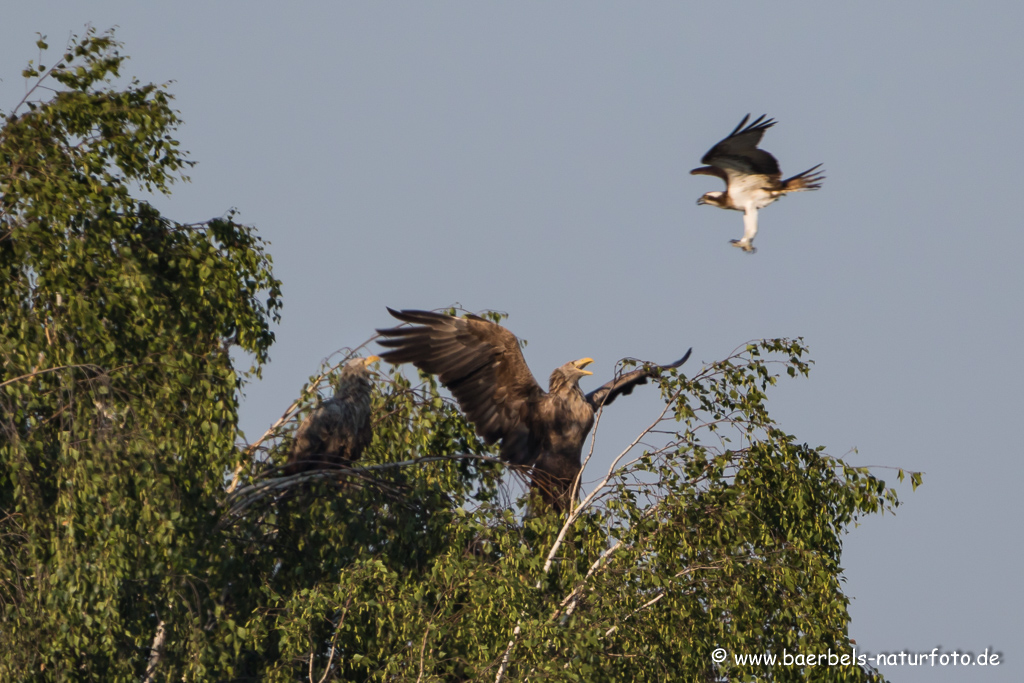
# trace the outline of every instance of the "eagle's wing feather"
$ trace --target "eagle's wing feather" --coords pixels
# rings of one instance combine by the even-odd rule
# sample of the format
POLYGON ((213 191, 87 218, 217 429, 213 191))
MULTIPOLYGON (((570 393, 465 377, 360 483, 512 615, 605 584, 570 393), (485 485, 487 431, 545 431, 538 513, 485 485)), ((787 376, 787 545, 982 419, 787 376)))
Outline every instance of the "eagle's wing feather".
POLYGON ((428 373, 437 375, 442 384, 448 388, 479 435, 489 444, 503 438, 507 441, 520 441, 514 435, 528 427, 522 423, 530 405, 544 394, 525 362, 516 337, 507 329, 478 317, 457 318, 433 312, 410 310, 396 311, 389 308, 391 315, 413 326, 377 330, 386 338, 378 342, 390 350, 380 354, 381 358, 391 363, 409 362, 428 373))
POLYGON ((651 365, 628 372, 587 394, 586 397, 595 410, 604 405, 609 405, 620 395, 629 395, 636 386, 647 383, 649 378, 659 376, 662 371, 678 367, 687 361, 692 352, 692 348, 687 350, 683 357, 673 363, 662 365, 651 365))

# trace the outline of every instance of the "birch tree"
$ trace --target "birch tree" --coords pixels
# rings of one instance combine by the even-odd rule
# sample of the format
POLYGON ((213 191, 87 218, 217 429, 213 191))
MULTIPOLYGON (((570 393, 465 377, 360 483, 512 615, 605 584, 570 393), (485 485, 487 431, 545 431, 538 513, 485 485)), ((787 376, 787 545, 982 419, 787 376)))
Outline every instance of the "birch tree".
POLYGON ((112 35, 89 31, 55 55, 42 37, 38 40, 39 57, 25 69, 26 95, 5 112, 0 137, 0 578, 0 680, 142 680, 150 663, 157 679, 167 659, 191 660, 185 670, 199 672, 210 661, 226 662, 204 644, 223 635, 222 625, 208 617, 223 598, 219 571, 228 564, 220 542, 208 534, 218 514, 226 468, 235 461, 238 392, 246 373, 234 369, 229 350, 236 346, 251 356, 257 373, 274 338, 270 328, 280 305, 279 288, 258 235, 228 214, 199 224, 176 223, 133 195, 143 190, 167 194, 190 165, 174 137, 179 119, 166 88, 120 77, 126 60, 112 35))

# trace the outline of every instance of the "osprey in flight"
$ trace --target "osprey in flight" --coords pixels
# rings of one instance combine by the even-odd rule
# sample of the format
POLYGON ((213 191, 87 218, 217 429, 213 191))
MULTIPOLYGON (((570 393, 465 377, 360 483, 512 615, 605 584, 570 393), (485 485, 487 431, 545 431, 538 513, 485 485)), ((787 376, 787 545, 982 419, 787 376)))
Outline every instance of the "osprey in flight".
POLYGON ((744 211, 744 234, 741 240, 730 240, 731 244, 749 253, 755 252, 752 242, 757 232, 757 212, 786 194, 793 192, 819 189, 824 176, 818 171, 820 164, 788 179, 781 181, 781 172, 777 160, 769 153, 757 147, 766 130, 775 124, 775 120, 761 116, 748 125, 749 113, 730 134, 707 152, 700 162, 709 165, 694 169, 690 173, 696 175, 711 175, 719 177, 726 182, 726 190, 707 192, 697 201, 698 205, 708 204, 724 209, 744 211))

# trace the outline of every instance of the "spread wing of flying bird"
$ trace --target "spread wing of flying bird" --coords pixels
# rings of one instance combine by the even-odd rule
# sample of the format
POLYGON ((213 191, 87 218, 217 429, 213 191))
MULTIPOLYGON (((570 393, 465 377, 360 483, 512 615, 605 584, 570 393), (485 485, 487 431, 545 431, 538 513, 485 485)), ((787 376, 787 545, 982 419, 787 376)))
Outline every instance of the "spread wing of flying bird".
POLYGON ((319 406, 304 420, 297 431, 290 455, 284 469, 284 474, 289 475, 333 465, 345 465, 359 459, 363 451, 372 439, 371 410, 371 395, 372 387, 369 365, 378 360, 378 355, 365 358, 355 358, 346 362, 336 380, 334 395, 319 406))
POLYGON ((694 175, 713 175, 725 181, 726 191, 706 192, 698 201, 698 205, 708 204, 719 208, 744 211, 744 236, 738 240, 731 240, 731 244, 749 253, 755 252, 752 242, 758 230, 758 210, 766 207, 784 195, 794 192, 819 189, 825 177, 819 170, 821 163, 784 181, 777 160, 768 152, 757 148, 765 132, 777 122, 762 115, 748 125, 749 113, 731 133, 708 151, 700 161, 708 166, 693 169, 690 173, 694 175))
POLYGON ((594 422, 595 411, 667 369, 680 366, 691 355, 689 350, 681 360, 665 366, 651 365, 629 372, 584 396, 578 380, 593 373, 584 369, 593 359, 584 358, 566 363, 552 372, 547 393, 538 384, 525 361, 517 337, 506 328, 471 314, 462 318, 433 312, 388 309, 390 315, 411 325, 376 330, 386 338, 378 343, 390 350, 380 353, 383 359, 393 364, 410 363, 436 377, 449 389, 477 433, 488 445, 500 442, 500 459, 514 465, 532 467, 531 488, 558 511, 566 510, 577 474, 581 468, 581 450, 594 422))

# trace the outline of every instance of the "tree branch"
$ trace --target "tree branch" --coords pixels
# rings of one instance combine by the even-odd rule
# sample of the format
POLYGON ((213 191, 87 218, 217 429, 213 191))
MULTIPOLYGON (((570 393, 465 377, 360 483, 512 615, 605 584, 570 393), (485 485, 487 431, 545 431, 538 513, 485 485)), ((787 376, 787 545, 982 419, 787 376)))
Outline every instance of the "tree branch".
POLYGON ((281 491, 305 482, 326 479, 335 479, 339 477, 357 477, 381 485, 380 480, 366 476, 366 473, 417 465, 425 463, 461 459, 471 459, 505 465, 499 458, 465 453, 445 456, 426 456, 398 462, 382 463, 360 467, 333 466, 329 469, 322 469, 273 478, 247 486, 229 494, 227 499, 231 506, 224 518, 236 517, 260 499, 275 491, 281 491))
POLYGON ((98 373, 102 373, 102 368, 94 364, 72 364, 66 365, 58 366, 41 370, 35 370, 29 373, 0 383, 0 388, 16 382, 34 377, 40 375, 66 369, 83 368, 93 369, 98 373))
POLYGON ((507 673, 511 652, 521 632, 521 619, 517 624, 509 641, 504 653, 495 679, 495 683, 501 683, 507 673))
POLYGON ((150 650, 151 650, 145 677, 142 683, 154 683, 156 671, 162 656, 164 642, 166 637, 165 622, 160 620, 157 626, 150 650))

